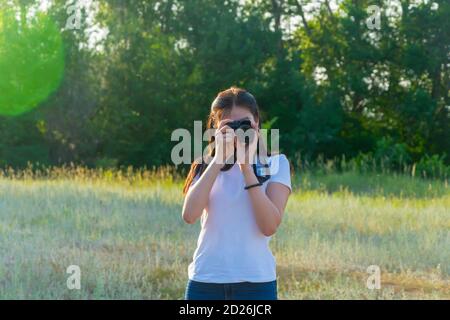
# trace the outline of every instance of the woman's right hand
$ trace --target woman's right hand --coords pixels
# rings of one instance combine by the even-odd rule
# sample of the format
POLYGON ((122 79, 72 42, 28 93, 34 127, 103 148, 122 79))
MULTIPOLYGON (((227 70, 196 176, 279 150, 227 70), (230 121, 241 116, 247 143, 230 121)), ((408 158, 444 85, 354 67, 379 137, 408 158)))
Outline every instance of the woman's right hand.
POLYGON ((216 163, 225 165, 229 159, 234 156, 235 142, 235 131, 225 124, 229 121, 221 121, 218 128, 215 133, 215 156, 216 163))

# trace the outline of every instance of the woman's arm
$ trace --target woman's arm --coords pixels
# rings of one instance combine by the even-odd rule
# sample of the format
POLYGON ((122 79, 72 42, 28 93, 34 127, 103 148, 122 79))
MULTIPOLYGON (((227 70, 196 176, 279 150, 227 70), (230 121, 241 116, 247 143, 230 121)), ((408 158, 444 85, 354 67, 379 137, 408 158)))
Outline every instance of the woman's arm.
POLYGON ((234 155, 234 131, 223 122, 221 121, 215 135, 215 155, 204 172, 192 187, 190 187, 186 195, 182 212, 182 217, 187 223, 192 224, 201 216, 208 203, 209 195, 216 178, 224 164, 234 155))
MULTIPOLYGON (((261 187, 256 187, 248 189, 256 221, 262 233, 266 236, 270 236, 274 234, 281 222, 287 201, 290 194, 290 189, 286 186, 280 183, 275 182, 268 185, 265 193, 261 187)), ((246 185, 250 185, 258 183, 258 180, 254 173, 252 166, 250 164, 240 165, 245 179, 246 185)))
POLYGON ((223 165, 218 164, 216 158, 213 158, 204 172, 198 180, 189 190, 186 195, 184 203, 182 212, 182 216, 185 222, 191 224, 195 223, 198 218, 202 215, 204 209, 207 205, 210 191, 217 176, 220 170, 223 165))

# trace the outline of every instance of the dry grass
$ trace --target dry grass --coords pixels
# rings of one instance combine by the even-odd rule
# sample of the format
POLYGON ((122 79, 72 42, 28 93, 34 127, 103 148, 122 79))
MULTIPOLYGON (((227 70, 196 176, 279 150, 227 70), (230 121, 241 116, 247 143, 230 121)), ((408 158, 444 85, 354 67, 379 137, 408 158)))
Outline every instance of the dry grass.
MULTIPOLYGON (((63 299, 179 299, 183 297, 188 265, 194 250, 199 227, 184 224, 180 217, 182 199, 181 184, 170 170, 148 171, 91 170, 73 167, 56 168, 38 173, 30 171, 4 173, 0 180, 0 298, 63 299), (81 290, 68 290, 66 286, 66 267, 75 264, 82 268, 81 290)), ((290 199, 282 226, 272 240, 271 246, 278 263, 279 297, 286 299, 449 299, 450 191, 446 182, 416 179, 407 176, 377 175, 363 175, 350 172, 344 174, 332 173, 324 175, 305 174, 295 178, 296 191, 290 199), (381 266, 381 290, 369 290, 366 286, 367 277, 366 268, 373 264, 381 266)))

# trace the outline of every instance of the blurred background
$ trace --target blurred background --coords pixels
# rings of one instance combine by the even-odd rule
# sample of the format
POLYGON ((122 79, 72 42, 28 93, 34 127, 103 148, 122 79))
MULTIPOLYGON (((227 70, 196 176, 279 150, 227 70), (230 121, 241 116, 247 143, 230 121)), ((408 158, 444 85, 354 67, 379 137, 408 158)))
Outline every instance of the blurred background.
POLYGON ((450 3, 445 0, 434 1, 408 0, 394 1, 276 0, 234 1, 204 0, 182 1, 173 0, 155 1, 98 1, 2 0, 0 8, 0 166, 24 167, 29 162, 55 166, 70 162, 92 166, 155 166, 170 164, 171 132, 180 127, 192 129, 194 120, 205 120, 211 103, 218 92, 232 85, 244 87, 255 95, 260 105, 266 127, 281 128, 281 148, 295 164, 319 159, 356 158, 382 161, 394 169, 402 169, 405 164, 421 163, 423 170, 450 164, 450 3), (377 5, 380 10, 379 29, 368 26, 368 5, 377 5))
POLYGON ((446 0, 189 0, 0 0, 0 299, 182 299, 200 225, 187 225, 181 220, 182 186, 188 165, 176 167, 171 164, 172 131, 181 127, 193 131, 193 120, 205 121, 215 94, 234 85, 246 88, 257 98, 263 115, 263 128, 280 128, 280 147, 294 167, 293 189, 282 224, 270 244, 277 261, 279 299, 450 299, 450 92, 450 2, 446 0), (77 268, 82 272, 79 290, 68 285, 67 280, 77 268), (370 270, 379 270, 380 286, 372 286, 370 270))

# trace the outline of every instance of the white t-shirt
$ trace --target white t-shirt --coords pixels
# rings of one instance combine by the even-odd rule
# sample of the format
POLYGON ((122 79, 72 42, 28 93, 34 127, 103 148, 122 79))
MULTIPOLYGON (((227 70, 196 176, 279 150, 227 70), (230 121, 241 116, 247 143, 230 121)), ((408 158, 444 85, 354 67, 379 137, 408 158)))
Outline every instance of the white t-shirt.
MULTIPOLYGON (((256 282, 267 282, 276 280, 276 262, 269 247, 270 237, 265 236, 260 230, 256 223, 248 191, 244 189, 245 181, 238 165, 236 163, 230 170, 219 173, 210 192, 208 204, 201 217, 201 229, 193 259, 188 268, 189 279, 200 282, 217 283, 256 282)), ((265 191, 269 183, 277 182, 287 186, 291 190, 290 170, 289 163, 284 154, 269 157, 269 165, 271 176, 262 186, 265 191)))

